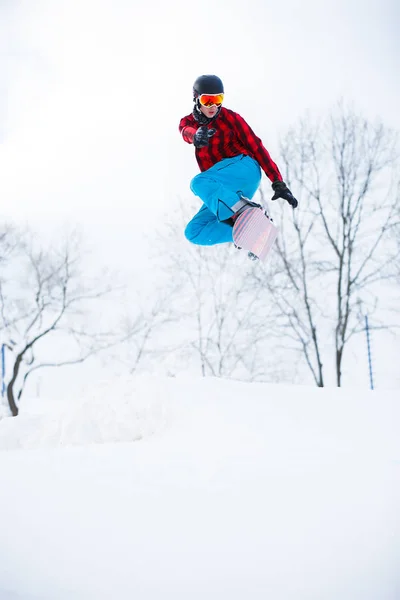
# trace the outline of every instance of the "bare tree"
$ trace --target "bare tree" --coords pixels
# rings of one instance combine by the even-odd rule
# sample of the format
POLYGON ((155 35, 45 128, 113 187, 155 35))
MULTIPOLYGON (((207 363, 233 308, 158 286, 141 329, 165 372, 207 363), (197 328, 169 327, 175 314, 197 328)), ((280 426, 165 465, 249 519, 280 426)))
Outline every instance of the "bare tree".
POLYGON ((202 247, 191 244, 183 237, 184 223, 189 220, 189 210, 182 205, 179 216, 180 224, 175 221, 171 224, 169 234, 164 240, 169 252, 162 251, 163 256, 168 254, 168 273, 173 280, 180 284, 176 294, 171 301, 180 321, 180 336, 175 351, 177 357, 179 353, 187 359, 194 357, 203 376, 234 377, 250 380, 273 378, 274 365, 270 353, 265 352, 271 329, 270 317, 262 298, 262 292, 259 288, 251 286, 249 274, 253 269, 262 269, 262 265, 257 265, 248 260, 245 254, 235 249, 232 244, 212 247, 202 247))
MULTIPOLYGON (((167 333, 168 329, 173 330, 179 320, 179 315, 174 309, 174 299, 179 293, 180 282, 168 279, 159 285, 158 281, 151 289, 146 291, 143 298, 138 289, 130 297, 135 299, 136 314, 132 314, 132 310, 122 320, 121 329, 124 333, 123 342, 118 348, 118 353, 112 358, 117 362, 124 365, 131 374, 157 366, 163 361, 164 357, 175 349, 175 344, 169 340, 167 333)), ((155 279, 159 280, 160 275, 152 264, 152 273, 156 275, 155 279)))
POLYGON ((288 220, 287 206, 282 206, 281 233, 276 246, 273 280, 259 281, 271 294, 278 309, 277 322, 294 347, 300 349, 317 385, 324 386, 324 356, 328 356, 333 345, 336 385, 341 386, 344 351, 349 340, 363 328, 360 316, 360 300, 371 309, 378 304, 377 284, 388 278, 388 265, 397 263, 400 254, 390 242, 390 232, 396 223, 395 212, 399 199, 395 168, 397 159, 397 136, 380 123, 370 123, 340 102, 328 120, 321 124, 314 124, 310 118, 301 120, 298 125, 289 131, 281 146, 282 159, 286 167, 285 179, 300 199, 299 207, 288 220))
POLYGON ((75 235, 69 235, 64 243, 42 249, 30 233, 13 231, 13 241, 0 239, 2 251, 7 257, 0 267, 0 328, 7 347, 13 351, 7 352, 12 361, 12 372, 7 387, 7 398, 12 416, 18 415, 19 403, 28 377, 39 368, 59 366, 84 362, 88 357, 117 342, 117 337, 114 333, 100 331, 100 326, 92 316, 95 304, 111 291, 110 284, 100 283, 81 271, 83 260, 79 243, 75 235))
MULTIPOLYGON (((392 239, 395 245, 397 251, 400 255, 400 204, 398 204, 396 211, 396 215, 395 222, 392 235, 392 239)), ((398 262, 394 264, 394 270, 393 268, 394 276, 398 286, 400 283, 400 263, 398 262)), ((398 191, 398 195, 400 198, 400 189, 398 191)), ((400 182, 398 187, 400 188, 400 182)))

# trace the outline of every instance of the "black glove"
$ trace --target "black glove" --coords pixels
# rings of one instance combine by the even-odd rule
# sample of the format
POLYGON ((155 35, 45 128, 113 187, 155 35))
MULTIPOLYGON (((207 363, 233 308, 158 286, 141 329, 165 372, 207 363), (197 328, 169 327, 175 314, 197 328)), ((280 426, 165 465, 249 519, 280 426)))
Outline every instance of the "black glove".
POLYGON ((208 129, 207 126, 202 126, 197 129, 193 139, 193 143, 196 148, 199 148, 207 146, 209 142, 209 138, 215 135, 216 129, 208 129))
POLYGON ((298 207, 298 202, 289 189, 286 184, 282 181, 276 181, 271 185, 275 193, 272 198, 273 201, 279 198, 283 198, 294 208, 298 207))

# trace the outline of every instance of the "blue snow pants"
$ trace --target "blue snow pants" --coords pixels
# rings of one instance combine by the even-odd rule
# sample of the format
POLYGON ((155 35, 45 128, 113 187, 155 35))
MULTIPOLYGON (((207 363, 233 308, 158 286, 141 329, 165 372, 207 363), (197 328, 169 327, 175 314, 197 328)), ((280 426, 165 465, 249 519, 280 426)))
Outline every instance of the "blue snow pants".
POLYGON ((185 231, 185 236, 190 242, 200 245, 213 245, 233 241, 233 226, 223 221, 230 218, 234 212, 231 208, 239 201, 242 196, 251 199, 257 190, 261 180, 261 170, 259 164, 252 158, 243 154, 230 158, 224 159, 214 165, 209 169, 199 174, 192 179, 190 186, 193 193, 201 198, 204 204, 199 211, 187 225, 185 231))

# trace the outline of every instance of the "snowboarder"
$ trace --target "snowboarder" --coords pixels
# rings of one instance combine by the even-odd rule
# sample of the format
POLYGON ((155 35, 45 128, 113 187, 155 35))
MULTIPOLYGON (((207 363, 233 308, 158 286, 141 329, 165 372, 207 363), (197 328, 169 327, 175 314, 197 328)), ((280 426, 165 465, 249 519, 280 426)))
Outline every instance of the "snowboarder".
POLYGON ((190 242, 200 245, 212 245, 233 241, 233 227, 235 219, 246 207, 255 206, 251 201, 259 186, 261 179, 261 167, 272 183, 274 193, 272 201, 283 197, 293 208, 297 208, 297 201, 283 180, 279 170, 260 140, 240 115, 222 106, 224 98, 224 87, 220 78, 215 75, 202 75, 195 80, 193 87, 194 108, 191 114, 182 118, 178 128, 185 142, 194 144, 196 157, 201 173, 193 178, 190 185, 191 189, 203 202, 203 206, 186 227, 185 236, 190 242))

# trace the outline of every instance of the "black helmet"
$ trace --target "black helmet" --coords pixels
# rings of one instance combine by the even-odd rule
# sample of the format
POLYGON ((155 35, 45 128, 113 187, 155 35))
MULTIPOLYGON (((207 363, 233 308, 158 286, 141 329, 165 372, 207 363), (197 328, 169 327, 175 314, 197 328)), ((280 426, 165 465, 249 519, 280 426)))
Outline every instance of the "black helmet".
POLYGON ((193 94, 195 99, 202 94, 215 94, 224 93, 224 88, 223 84, 221 80, 218 76, 214 75, 200 75, 196 80, 193 85, 193 94))

